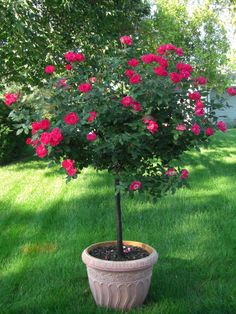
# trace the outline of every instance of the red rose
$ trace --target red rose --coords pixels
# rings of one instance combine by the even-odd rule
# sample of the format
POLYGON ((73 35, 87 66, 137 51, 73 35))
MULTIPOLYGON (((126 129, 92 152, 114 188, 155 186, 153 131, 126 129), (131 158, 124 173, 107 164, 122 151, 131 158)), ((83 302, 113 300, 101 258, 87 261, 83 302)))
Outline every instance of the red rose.
POLYGON ((139 181, 134 181, 130 184, 129 189, 129 190, 134 191, 132 190, 137 190, 141 189, 141 182, 139 181))
POLYGON ((50 143, 51 137, 51 133, 49 132, 44 132, 41 134, 40 141, 43 145, 48 145, 50 143))
POLYGON ((133 103, 134 101, 134 99, 130 96, 126 96, 122 98, 121 102, 123 106, 127 107, 133 103))
POLYGON ((88 113, 90 114, 90 115, 87 120, 89 122, 93 122, 97 115, 97 112, 96 111, 92 111, 88 113))
POLYGON ((168 61, 161 56, 157 56, 159 55, 155 56, 155 61, 159 63, 160 66, 165 68, 168 67, 168 61))
POLYGON ((172 44, 166 44, 166 49, 169 50, 176 50, 176 46, 175 46, 172 44))
POLYGON ((180 72, 180 76, 185 79, 189 78, 191 74, 189 74, 191 73, 185 70, 181 70, 180 72))
POLYGON ((236 89, 232 87, 228 87, 226 90, 229 95, 234 96, 236 95, 236 89))
POLYGON ((70 176, 74 176, 76 173, 76 169, 75 168, 71 168, 67 170, 68 175, 70 176))
POLYGON ((196 78, 195 77, 195 81, 200 85, 205 85, 207 83, 207 79, 205 77, 201 76, 196 78))
POLYGON ((195 110, 195 114, 200 117, 202 117, 204 114, 204 109, 202 108, 196 108, 195 110))
POLYGON ((218 129, 223 132, 226 132, 227 131, 227 127, 226 123, 222 121, 218 121, 217 124, 218 129))
POLYGON ((92 87, 89 83, 83 83, 79 85, 78 90, 82 93, 86 93, 90 91, 92 87))
POLYGON ((135 73, 132 69, 128 69, 125 71, 125 75, 129 77, 132 77, 135 73))
POLYGON ((75 53, 71 51, 70 51, 66 53, 65 52, 64 56, 67 62, 75 62, 76 60, 76 53, 75 53))
POLYGON ((27 138, 26 140, 26 144, 29 145, 33 144, 32 143, 32 139, 31 138, 27 138))
POLYGON ((63 140, 63 136, 59 128, 54 128, 51 133, 50 145, 54 147, 55 146, 56 146, 63 140))
POLYGON ((188 95, 190 100, 197 100, 195 101, 200 100, 201 96, 201 95, 198 91, 194 91, 196 92, 190 93, 188 95))
POLYGON ((181 56, 183 55, 183 49, 181 48, 177 48, 175 49, 176 55, 181 56))
POLYGON ((66 64, 65 68, 67 68, 65 69, 69 71, 72 70, 72 66, 70 64, 66 64))
POLYGON ((141 60, 144 61, 142 62, 146 64, 151 63, 156 61, 156 55, 154 54, 148 54, 141 56, 141 60))
POLYGON ((128 61, 128 65, 132 67, 136 67, 139 63, 139 61, 137 59, 133 58, 132 59, 128 61))
POLYGON ((137 84, 141 82, 141 76, 138 74, 134 74, 129 80, 130 84, 137 84))
POLYGON ((202 109, 204 106, 203 102, 199 100, 197 101, 196 101, 195 105, 195 109, 202 109))
POLYGON ((44 72, 48 74, 52 74, 55 70, 55 66, 51 65, 49 65, 45 67, 44 72))
POLYGON ((64 118, 64 121, 66 124, 73 125, 77 123, 78 123, 79 119, 78 115, 74 112, 72 112, 68 113, 64 118))
POLYGON ((36 153, 39 158, 44 158, 47 154, 47 150, 44 146, 40 145, 38 145, 36 149, 36 153))
POLYGON ((125 44, 126 45, 131 46, 133 42, 132 41, 131 37, 129 36, 123 36, 119 38, 121 39, 120 40, 121 44, 125 44))
POLYGON ((75 53, 75 61, 81 62, 85 61, 85 56, 81 53, 75 53))
POLYGON ((8 106, 9 106, 13 103, 17 101, 19 97, 19 94, 11 93, 8 93, 4 94, 4 103, 8 106))
POLYGON ((189 64, 185 64, 181 62, 180 62, 176 64, 176 69, 178 69, 180 71, 186 71, 191 73, 193 70, 192 66, 189 64))
POLYGON ((208 137, 213 135, 214 133, 214 129, 210 127, 208 128, 206 128, 205 133, 206 137, 207 135, 208 137))
POLYGON ((201 130, 200 126, 196 123, 195 124, 191 126, 191 130, 194 134, 198 136, 199 135, 201 130))
POLYGON ((149 119, 148 124, 146 128, 153 134, 157 132, 159 126, 158 125, 155 121, 151 120, 150 121, 149 119))
POLYGON ((159 76, 168 76, 168 73, 165 68, 160 66, 161 67, 157 67, 153 68, 154 73, 159 76))
POLYGON ((176 174, 176 172, 174 168, 169 168, 165 173, 167 176, 172 177, 170 176, 175 176, 176 174))
POLYGON ((183 179, 187 179, 189 175, 189 173, 187 169, 183 169, 181 172, 181 178, 183 179))
POLYGON ((186 128, 185 124, 180 124, 176 126, 176 130, 179 131, 185 131, 186 129, 186 128))
POLYGON ((141 104, 137 102, 133 102, 131 105, 134 110, 137 111, 137 112, 142 110, 141 105, 141 104))
POLYGON ((35 122, 33 122, 31 126, 32 126, 32 134, 34 134, 38 131, 42 129, 42 130, 46 130, 50 128, 50 121, 46 119, 43 120, 35 122))
POLYGON ((166 45, 162 45, 158 47, 156 51, 157 51, 157 53, 161 55, 165 54, 166 50, 167 50, 166 45))
POLYGON ((36 147, 38 145, 39 141, 38 139, 34 139, 36 140, 32 141, 31 145, 34 147, 36 147))
POLYGON ((170 72, 170 77, 172 82, 175 83, 176 83, 180 82, 182 77, 181 76, 181 75, 176 72, 172 72, 171 74, 170 72))
POLYGON ((91 142, 95 140, 96 140, 97 135, 96 134, 93 130, 92 132, 88 133, 86 137, 87 137, 87 140, 91 142))
POLYGON ((69 159, 66 159, 62 161, 61 166, 65 169, 67 170, 71 168, 75 168, 74 167, 75 162, 73 160, 69 159))

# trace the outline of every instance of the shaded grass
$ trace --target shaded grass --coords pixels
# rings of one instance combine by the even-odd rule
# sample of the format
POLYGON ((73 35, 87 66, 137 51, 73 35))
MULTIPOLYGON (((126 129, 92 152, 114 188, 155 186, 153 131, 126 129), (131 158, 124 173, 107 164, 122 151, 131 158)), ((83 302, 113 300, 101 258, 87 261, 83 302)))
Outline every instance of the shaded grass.
MULTIPOLYGON (((45 168, 46 163, 42 161, 27 161, 0 168, 0 313, 42 314, 47 313, 109 313, 120 312, 97 308, 93 301, 88 285, 86 270, 80 258, 83 249, 92 243, 115 239, 114 195, 112 178, 107 173, 97 173, 91 169, 86 169, 81 175, 78 180, 66 185, 62 177, 55 171, 45 168)), ((226 314, 236 312, 236 221, 235 217, 236 199, 236 130, 230 130, 227 135, 219 134, 213 138, 211 147, 201 153, 191 152, 184 155, 182 164, 189 169, 191 174, 190 179, 191 189, 181 189, 173 196, 168 196, 154 204, 142 196, 138 196, 132 199, 123 198, 124 239, 147 242, 158 250, 160 258, 154 269, 151 289, 144 306, 129 313, 173 313, 177 314, 198 313, 226 314)))

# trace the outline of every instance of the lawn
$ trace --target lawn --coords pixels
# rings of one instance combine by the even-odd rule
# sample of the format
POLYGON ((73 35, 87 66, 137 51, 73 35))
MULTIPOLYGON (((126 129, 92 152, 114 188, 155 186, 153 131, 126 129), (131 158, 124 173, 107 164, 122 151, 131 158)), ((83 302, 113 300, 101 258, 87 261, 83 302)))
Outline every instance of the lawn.
MULTIPOLYGON (((115 239, 114 195, 112 178, 107 173, 97 173, 91 169, 86 169, 75 182, 66 184, 62 176, 53 169, 45 168, 46 162, 35 160, 20 162, 0 168, 0 313, 44 314, 48 313, 75 314, 113 313, 116 311, 97 308, 93 301, 88 285, 85 267, 81 260, 82 250, 93 242, 115 239)), ((192 152, 185 155, 182 160, 184 166, 190 170, 190 179, 191 189, 181 189, 173 196, 168 196, 153 204, 142 196, 123 200, 124 239, 146 242, 155 247, 159 254, 159 260, 154 269, 152 284, 149 295, 143 307, 129 313, 178 314, 221 314, 236 313, 236 177, 236 130, 230 130, 227 135, 218 134, 213 138, 210 148, 201 152, 192 152)))

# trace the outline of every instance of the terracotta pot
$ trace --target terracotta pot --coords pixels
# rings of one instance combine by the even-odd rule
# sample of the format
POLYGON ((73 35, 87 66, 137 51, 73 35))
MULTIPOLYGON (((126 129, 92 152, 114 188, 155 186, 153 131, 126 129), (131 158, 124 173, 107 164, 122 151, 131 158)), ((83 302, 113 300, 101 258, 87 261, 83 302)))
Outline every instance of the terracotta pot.
POLYGON ((152 273, 152 269, 158 258, 158 254, 153 248, 143 243, 131 241, 123 241, 124 245, 131 245, 143 248, 151 255, 141 259, 129 261, 108 261, 96 258, 90 255, 89 253, 94 247, 116 245, 116 241, 111 241, 109 242, 103 242, 94 244, 84 250, 82 254, 82 261, 86 264, 89 283, 94 299, 97 305, 109 308, 124 309, 129 309, 142 305, 148 293, 150 285, 152 273))

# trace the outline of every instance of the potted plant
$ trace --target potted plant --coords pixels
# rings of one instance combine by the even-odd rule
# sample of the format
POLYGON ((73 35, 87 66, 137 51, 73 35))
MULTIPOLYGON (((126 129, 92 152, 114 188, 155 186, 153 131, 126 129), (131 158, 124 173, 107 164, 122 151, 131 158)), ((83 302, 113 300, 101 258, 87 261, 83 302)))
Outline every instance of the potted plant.
MULTIPOLYGON (((47 65, 44 70, 49 79, 48 87, 50 92, 45 94, 42 104, 35 107, 34 111, 28 109, 23 96, 18 93, 9 93, 5 95, 5 104, 13 109, 9 116, 18 123, 19 132, 31 130, 32 136, 25 141, 33 147, 39 158, 49 157, 53 163, 59 163, 67 181, 76 178, 83 168, 90 165, 98 170, 108 170, 114 177, 117 237, 116 241, 93 244, 83 251, 82 258, 87 267, 90 286, 97 305, 114 308, 128 309, 142 304, 148 292, 153 267, 158 257, 154 248, 142 243, 123 240, 122 231, 121 193, 126 192, 133 194, 143 192, 152 196, 154 200, 169 192, 175 192, 177 188, 187 185, 188 171, 176 165, 183 152, 208 142, 216 129, 226 132, 226 124, 222 121, 217 121, 215 110, 222 107, 221 99, 208 100, 207 79, 203 76, 195 75, 192 66, 184 61, 184 54, 181 48, 168 44, 158 47, 155 53, 140 54, 141 49, 134 47, 131 36, 122 36, 111 56, 105 54, 101 56, 96 69, 87 66, 85 56, 80 52, 68 52, 63 56, 66 73, 62 75, 53 65, 47 65)), ((227 91, 235 94, 235 89, 231 88, 227 91)))

